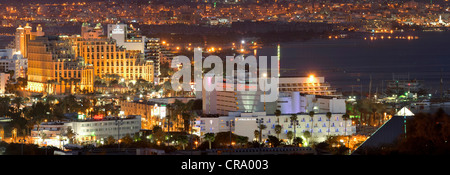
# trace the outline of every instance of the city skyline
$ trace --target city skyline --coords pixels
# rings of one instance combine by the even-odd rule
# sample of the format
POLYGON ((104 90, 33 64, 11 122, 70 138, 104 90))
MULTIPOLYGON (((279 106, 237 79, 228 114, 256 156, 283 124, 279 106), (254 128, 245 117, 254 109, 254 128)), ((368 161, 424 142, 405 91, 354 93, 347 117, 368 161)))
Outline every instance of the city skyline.
MULTIPOLYGON (((0 62, 0 155, 95 155, 287 155, 292 156, 313 155, 448 155, 450 104, 448 47, 450 39, 450 5, 448 1, 349 1, 229 0, 129 1, 114 0, 84 1, 20 1, 0 4, 0 62), (261 64, 266 57, 272 59, 269 64, 261 64), (276 98, 265 99, 276 91, 276 98), (209 89, 211 84, 224 89, 209 89), (271 84, 263 83, 270 78, 271 84)), ((195 161, 176 162, 192 169, 198 168, 195 161)), ((213 164, 208 164, 213 172, 213 164)))

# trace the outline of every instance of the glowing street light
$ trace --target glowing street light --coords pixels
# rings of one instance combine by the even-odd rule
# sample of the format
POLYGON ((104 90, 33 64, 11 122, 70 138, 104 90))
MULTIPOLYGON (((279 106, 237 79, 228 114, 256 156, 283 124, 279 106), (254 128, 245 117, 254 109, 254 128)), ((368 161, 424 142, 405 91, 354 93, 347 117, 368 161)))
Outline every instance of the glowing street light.
POLYGON ((118 120, 117 118, 115 121, 115 125, 117 125, 118 129, 118 148, 120 152, 120 126, 124 124, 123 119, 118 120))

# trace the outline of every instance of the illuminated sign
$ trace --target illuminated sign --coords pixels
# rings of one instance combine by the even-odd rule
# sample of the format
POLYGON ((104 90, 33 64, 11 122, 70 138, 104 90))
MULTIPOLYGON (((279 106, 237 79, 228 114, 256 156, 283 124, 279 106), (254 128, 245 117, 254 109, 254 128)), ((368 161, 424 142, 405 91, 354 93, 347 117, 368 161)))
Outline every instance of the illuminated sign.
POLYGON ((78 119, 80 120, 84 120, 86 116, 84 115, 86 114, 78 114, 78 119))
POLYGON ((94 118, 96 120, 102 120, 103 118, 103 114, 98 114, 100 115, 94 115, 93 119, 94 118))
POLYGON ((165 105, 161 105, 160 110, 160 117, 161 119, 165 117, 166 117, 166 106, 165 105))
POLYGON ((167 109, 165 105, 158 106, 156 103, 152 110, 152 115, 155 116, 159 116, 162 120, 162 118, 166 117, 167 109))
POLYGON ((120 25, 116 25, 116 27, 112 30, 112 34, 124 34, 124 31, 121 27, 120 29, 120 25))

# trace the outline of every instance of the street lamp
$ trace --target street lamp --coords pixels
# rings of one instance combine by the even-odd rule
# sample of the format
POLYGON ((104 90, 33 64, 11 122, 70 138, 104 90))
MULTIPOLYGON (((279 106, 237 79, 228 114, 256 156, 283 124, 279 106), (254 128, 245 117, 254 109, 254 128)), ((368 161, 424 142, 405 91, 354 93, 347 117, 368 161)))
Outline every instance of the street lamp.
MULTIPOLYGON (((263 84, 264 98, 264 111, 266 111, 266 99, 265 101, 266 91, 265 86, 266 82, 264 80, 263 84)), ((264 79, 265 80, 267 80, 267 73, 263 73, 262 76, 264 79)))
POLYGON ((232 119, 230 120, 229 121, 230 135, 230 147, 232 147, 232 127, 234 127, 235 123, 234 125, 234 120, 232 119))
POLYGON ((190 136, 191 150, 191 155, 192 153, 193 147, 192 149, 193 145, 192 143, 193 141, 193 126, 195 126, 196 120, 194 119, 192 119, 188 122, 190 122, 190 136))
POLYGON ((115 121, 115 125, 117 125, 118 129, 118 148, 120 152, 120 125, 123 125, 124 124, 123 119, 116 119, 115 121))

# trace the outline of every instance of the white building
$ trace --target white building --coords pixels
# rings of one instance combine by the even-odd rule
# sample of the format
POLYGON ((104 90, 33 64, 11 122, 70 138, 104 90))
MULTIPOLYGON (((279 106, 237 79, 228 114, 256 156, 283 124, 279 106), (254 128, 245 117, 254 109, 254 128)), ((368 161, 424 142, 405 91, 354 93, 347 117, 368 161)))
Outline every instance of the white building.
MULTIPOLYGON (((209 92, 205 90, 205 88, 202 89, 202 96, 203 104, 202 108, 204 114, 211 114, 228 115, 228 112, 261 112, 274 113, 276 109, 276 102, 261 102, 261 96, 264 92, 258 89, 258 87, 256 91, 251 91, 247 89, 246 91, 236 91, 238 90, 230 91, 226 91, 226 86, 230 86, 230 83, 225 83, 223 91, 219 91, 215 90, 209 92)), ((237 85, 234 85, 235 89, 236 89, 237 85)), ((245 86, 249 87, 252 85, 247 85, 245 86)))
POLYGON ((138 50, 142 53, 146 52, 145 51, 146 41, 146 37, 140 35, 140 32, 138 28, 134 28, 132 25, 128 26, 126 25, 128 24, 108 24, 107 29, 107 37, 110 38, 115 39, 116 41, 117 46, 126 48, 128 50, 138 50))
POLYGON ((0 94, 5 94, 6 90, 6 86, 8 81, 10 78, 10 74, 2 73, 0 73, 0 94))
MULTIPOLYGON (((260 138, 255 138, 255 130, 259 130, 257 121, 262 119, 263 123, 267 128, 262 131, 262 140, 267 139, 269 135, 278 136, 275 130, 275 126, 278 124, 282 126, 282 130, 278 138, 288 140, 287 135, 288 131, 294 132, 294 125, 291 124, 290 117, 293 115, 280 115, 278 119, 276 115, 268 115, 264 112, 244 113, 235 112, 230 114, 229 116, 211 117, 202 117, 198 119, 196 126, 200 131, 199 135, 201 136, 207 133, 211 133, 226 132, 230 131, 229 122, 232 121, 232 132, 238 135, 249 137, 249 140, 256 140, 260 138)), ((356 133, 356 127, 353 125, 351 120, 344 121, 342 118, 343 113, 333 113, 329 121, 325 113, 319 113, 314 115, 313 120, 311 118, 308 114, 297 114, 298 125, 296 126, 295 133, 295 137, 302 137, 305 131, 309 131, 313 137, 308 141, 320 142, 324 141, 328 135, 351 135, 356 133)))
MULTIPOLYGON (((313 120, 311 118, 308 114, 297 114, 298 125, 296 126, 295 133, 295 137, 301 137, 305 131, 309 131, 312 136, 309 141, 320 142, 325 141, 328 135, 351 135, 356 133, 356 127, 352 125, 352 121, 350 120, 346 121, 342 119, 342 113, 333 113, 330 122, 324 113, 319 113, 314 115, 313 120)), ((259 139, 255 137, 254 131, 259 130, 257 126, 256 119, 262 119, 263 123, 267 128, 264 130, 262 130, 262 139, 267 139, 269 135, 277 136, 277 133, 275 131, 275 126, 278 124, 282 126, 282 130, 279 136, 280 139, 288 139, 287 136, 288 131, 294 132, 294 125, 291 124, 290 117, 293 115, 280 115, 278 119, 280 123, 277 123, 277 117, 274 115, 266 115, 263 113, 252 113, 250 114, 241 114, 241 117, 236 117, 235 134, 243 136, 249 137, 250 140, 259 139)))
MULTIPOLYGON (((203 114, 213 114, 226 115, 230 112, 244 112, 248 113, 255 112, 265 112, 269 114, 273 114, 277 108, 278 109, 285 113, 299 113, 312 111, 319 112, 324 112, 345 113, 345 100, 337 99, 343 95, 336 92, 336 89, 331 88, 329 83, 325 82, 324 77, 280 77, 278 86, 280 93, 277 102, 270 102, 266 103, 260 102, 260 97, 264 92, 257 88, 257 91, 236 91, 218 91, 214 90, 209 92, 202 88, 203 110, 203 114), (318 104, 318 99, 321 99, 318 104)), ((223 87, 230 86, 231 83, 226 83, 223 87)), ((249 84, 245 86, 252 86, 249 84)))
POLYGON ((201 136, 207 133, 212 133, 227 132, 232 131, 233 133, 235 129, 234 124, 235 126, 234 116, 220 116, 216 117, 202 117, 197 120, 196 125, 197 129, 197 133, 194 133, 201 136))
POLYGON ((27 59, 23 58, 22 54, 14 49, 0 49, 0 72, 5 72, 14 71, 14 77, 12 78, 16 79, 20 77, 24 78, 26 76, 27 66, 27 59))
POLYGON ((317 113, 324 113, 328 112, 335 113, 346 113, 346 104, 345 99, 340 99, 333 97, 325 96, 307 95, 303 95, 298 92, 281 92, 277 102, 277 109, 281 111, 284 114, 286 114, 309 113, 309 111, 313 111, 317 113))
POLYGON ((100 143, 104 143, 109 136, 113 136, 117 140, 118 138, 122 138, 128 134, 132 137, 136 133, 140 131, 141 127, 141 116, 129 116, 125 118, 120 118, 119 121, 122 120, 123 123, 120 126, 120 132, 119 127, 116 123, 116 118, 105 118, 101 120, 84 120, 75 122, 71 122, 73 131, 77 134, 77 140, 80 142, 94 142, 100 141, 100 143))
POLYGON ((36 144, 44 144, 59 147, 62 140, 67 140, 63 143, 68 143, 67 132, 67 128, 71 128, 73 132, 76 136, 75 140, 79 143, 84 143, 95 144, 97 143, 104 144, 109 136, 113 136, 117 141, 118 137, 122 138, 128 134, 132 137, 136 133, 140 131, 141 127, 141 116, 128 116, 124 118, 118 118, 123 122, 120 126, 120 132, 117 124, 116 126, 116 118, 111 118, 107 117, 99 120, 92 119, 69 122, 44 122, 39 125, 35 125, 33 130, 31 131, 31 135, 36 144))
POLYGON ((101 24, 102 23, 98 23, 94 26, 90 26, 92 25, 88 23, 83 23, 82 26, 81 30, 81 34, 82 38, 89 39, 94 39, 98 38, 103 35, 104 35, 103 28, 101 24))
POLYGON ((34 125, 34 129, 32 129, 31 134, 32 139, 33 137, 34 144, 42 145, 42 144, 50 146, 54 146, 60 148, 62 148, 63 145, 68 143, 68 138, 67 140, 66 134, 67 128, 71 127, 71 123, 67 122, 44 122, 39 125, 34 125))
POLYGON ((151 98, 147 100, 149 102, 153 102, 159 104, 171 104, 175 102, 175 100, 178 100, 184 103, 186 103, 191 100, 195 100, 197 98, 191 97, 168 97, 164 98, 151 98))
POLYGON ((303 94, 307 94, 320 95, 324 96, 339 97, 343 95, 335 90, 337 89, 331 87, 330 83, 325 82, 325 78, 323 77, 316 77, 312 75, 308 77, 280 77, 279 80, 279 91, 282 92, 299 92, 303 94))

